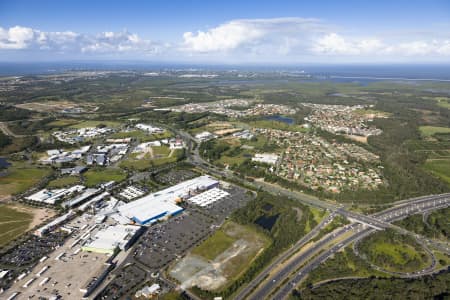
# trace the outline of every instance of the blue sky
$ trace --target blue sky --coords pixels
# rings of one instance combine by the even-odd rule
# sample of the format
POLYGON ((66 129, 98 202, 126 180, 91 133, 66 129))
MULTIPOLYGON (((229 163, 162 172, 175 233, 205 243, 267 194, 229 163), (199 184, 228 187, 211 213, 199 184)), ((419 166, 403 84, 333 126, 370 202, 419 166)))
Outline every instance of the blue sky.
POLYGON ((219 1, 41 1, 1 0, 0 5, 0 61, 46 60, 134 60, 188 62, 246 63, 274 63, 307 62, 320 63, 359 62, 363 63, 382 62, 450 62, 450 1, 219 1))

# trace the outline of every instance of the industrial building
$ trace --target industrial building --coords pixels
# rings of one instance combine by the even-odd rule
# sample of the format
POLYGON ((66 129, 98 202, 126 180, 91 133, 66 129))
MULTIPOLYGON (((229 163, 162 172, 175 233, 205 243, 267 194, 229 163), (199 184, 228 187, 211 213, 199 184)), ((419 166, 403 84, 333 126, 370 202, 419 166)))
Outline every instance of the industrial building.
POLYGON ((40 191, 25 198, 27 200, 37 202, 54 205, 57 201, 59 201, 65 197, 74 193, 78 193, 82 191, 85 187, 81 185, 76 185, 66 189, 58 189, 50 190, 44 189, 40 191))
POLYGON ((76 166, 72 168, 65 168, 61 169, 61 175, 79 175, 87 170, 87 167, 83 166, 76 166))
POLYGON ((278 162, 279 157, 277 154, 267 153, 263 153, 261 154, 255 154, 253 158, 252 157, 252 161, 264 163, 274 165, 278 162))
POLYGON ((113 254, 119 250, 127 250, 129 246, 133 243, 142 231, 140 226, 130 225, 119 225, 109 226, 99 231, 92 237, 90 242, 86 243, 82 248, 83 251, 86 251, 98 253, 113 254))
POLYGON ((151 125, 139 123, 135 127, 139 129, 147 132, 150 133, 154 134, 155 133, 163 133, 164 131, 164 130, 158 127, 155 127, 151 125))
POLYGON ((66 222, 75 216, 75 212, 71 210, 67 213, 55 219, 49 223, 37 229, 34 233, 38 236, 42 236, 45 234, 58 226, 63 223, 66 222))
POLYGON ((206 191, 190 198, 189 198, 188 202, 204 207, 208 206, 213 203, 231 194, 225 191, 218 188, 213 188, 211 189, 206 191))
POLYGON ((213 139, 217 137, 217 136, 207 131, 206 131, 199 133, 195 135, 195 138, 199 141, 201 142, 213 139))
POLYGON ((101 192, 101 189, 100 189, 91 188, 87 189, 80 195, 79 196, 72 199, 68 200, 63 203, 62 202, 62 207, 67 208, 67 207, 70 208, 79 204, 98 194, 101 192))
POLYGON ((184 209, 176 204, 179 202, 189 198, 199 192, 218 187, 219 182, 210 176, 204 175, 183 182, 168 188, 148 195, 134 201, 118 207, 118 211, 120 215, 141 225, 146 224, 153 223, 165 217, 177 214, 181 212, 184 209))

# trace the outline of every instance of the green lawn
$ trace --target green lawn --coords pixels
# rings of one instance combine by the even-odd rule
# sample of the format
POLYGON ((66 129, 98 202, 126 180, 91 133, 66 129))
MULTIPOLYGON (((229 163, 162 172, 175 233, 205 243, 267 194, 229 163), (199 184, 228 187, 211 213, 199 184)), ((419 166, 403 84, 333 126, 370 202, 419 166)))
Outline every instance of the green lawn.
POLYGON ((192 253, 198 255, 207 259, 212 260, 231 246, 235 240, 235 239, 226 234, 222 229, 219 229, 209 238, 193 250, 192 253))
MULTIPOLYGON (((184 150, 178 149, 173 152, 171 156, 151 159, 148 153, 145 157, 141 159, 137 159, 137 154, 132 154, 125 160, 120 163, 120 167, 125 169, 143 171, 153 167, 175 162, 184 154, 184 150)), ((153 147, 154 154, 167 153, 165 154, 167 155, 171 152, 167 147, 163 146, 167 149, 161 149, 164 147, 153 147), (155 148, 162 148, 156 150, 157 152, 155 153, 155 148)))
POLYGON ((440 178, 444 181, 450 184, 450 159, 430 159, 426 161, 424 165, 424 169, 428 171, 434 175, 440 178))
POLYGON ((75 176, 66 176, 64 177, 58 178, 49 182, 47 186, 49 188, 60 188, 75 185, 80 183, 80 181, 79 177, 75 176))
POLYGON ((6 176, 0 177, 0 197, 24 192, 38 183, 42 179, 50 174, 51 172, 49 168, 41 168, 30 166, 20 163, 13 163, 13 165, 9 167, 6 176))
POLYGON ((28 228, 33 218, 31 214, 24 212, 19 211, 11 207, 4 205, 0 205, 0 247, 5 245, 12 240, 24 233, 28 228))
POLYGON ((230 166, 234 165, 238 165, 242 164, 245 160, 246 159, 243 155, 243 153, 242 153, 239 155, 234 157, 226 156, 226 154, 221 156, 221 157, 219 160, 215 161, 224 165, 228 165, 230 166))
POLYGON ((145 159, 135 159, 131 157, 130 157, 125 160, 124 160, 120 163, 120 167, 125 169, 143 171, 153 166, 151 161, 153 160, 144 158, 145 159))
POLYGON ((162 156, 167 157, 170 153, 171 150, 170 150, 168 146, 164 146, 165 145, 158 147, 159 146, 152 147, 153 152, 154 156, 162 156))
POLYGON ((434 134, 439 133, 450 133, 450 128, 446 127, 428 126, 420 126, 419 129, 422 135, 422 136, 427 137, 433 136, 434 134))
POLYGON ((85 182, 86 186, 91 187, 95 186, 101 183, 104 183, 110 181, 114 181, 119 182, 125 180, 127 177, 127 175, 123 170, 119 169, 113 169, 110 168, 106 169, 91 169, 84 173, 85 182))
POLYGON ((249 146, 253 146, 256 150, 260 150, 264 148, 263 147, 268 141, 268 139, 263 135, 258 135, 256 138, 256 140, 247 140, 242 143, 249 146))

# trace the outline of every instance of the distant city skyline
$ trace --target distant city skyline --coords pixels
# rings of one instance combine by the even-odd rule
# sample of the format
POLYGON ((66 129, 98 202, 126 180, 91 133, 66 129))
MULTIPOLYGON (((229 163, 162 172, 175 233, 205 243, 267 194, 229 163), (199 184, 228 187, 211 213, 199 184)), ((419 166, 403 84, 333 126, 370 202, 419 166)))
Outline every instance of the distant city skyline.
POLYGON ((450 1, 339 1, 310 1, 303 3, 299 1, 226 1, 219 3, 204 1, 132 1, 128 2, 102 1, 5 1, 0 2, 0 61, 53 61, 76 60, 138 60, 156 62, 223 63, 228 64, 257 63, 323 63, 450 63, 450 1))

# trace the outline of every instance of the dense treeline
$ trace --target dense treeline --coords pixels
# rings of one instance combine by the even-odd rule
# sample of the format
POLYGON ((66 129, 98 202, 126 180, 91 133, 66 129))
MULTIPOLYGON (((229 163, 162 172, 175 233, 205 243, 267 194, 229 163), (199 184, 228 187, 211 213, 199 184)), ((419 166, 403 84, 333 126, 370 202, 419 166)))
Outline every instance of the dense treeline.
POLYGON ((427 254, 423 249, 421 245, 416 242, 412 237, 398 233, 392 229, 387 229, 385 230, 374 233, 363 239, 359 244, 359 252, 370 262, 387 270, 394 270, 404 272, 416 271, 423 266, 428 259, 427 254))
POLYGON ((372 270, 371 266, 365 261, 354 253, 352 248, 347 247, 344 250, 337 253, 328 259, 310 273, 301 286, 310 286, 314 283, 318 283, 325 280, 331 280, 339 278, 359 276, 367 277, 375 273, 377 271, 372 270))
POLYGON ((433 212, 427 217, 424 223, 422 215, 414 215, 402 220, 395 223, 395 224, 405 228, 406 229, 428 237, 435 238, 445 238, 450 239, 450 224, 449 220, 450 212, 450 208, 445 208, 433 212))
POLYGON ((31 115, 31 111, 19 108, 12 106, 4 105, 0 105, 0 121, 10 121, 26 119, 31 115))
POLYGON ((2 148, 10 144, 11 144, 12 140, 9 136, 5 135, 1 130, 0 133, 0 148, 2 148))
POLYGON ((217 160, 221 158, 222 154, 226 151, 230 149, 230 147, 227 143, 214 140, 210 140, 200 144, 199 152, 200 152, 203 157, 210 161, 217 160))
POLYGON ((317 224, 312 213, 308 207, 284 197, 275 197, 269 193, 260 192, 256 198, 252 200, 244 207, 239 209, 232 214, 231 218, 233 221, 243 225, 251 226, 262 232, 270 237, 272 242, 255 260, 246 272, 224 290, 216 293, 205 291, 195 287, 193 289, 197 295, 204 299, 211 299, 215 296, 229 297, 235 291, 247 283, 272 260, 286 249, 297 241, 306 234, 306 228, 314 228, 317 224), (263 217, 266 221, 272 218, 276 218, 276 221, 271 228, 263 228, 260 221, 263 217), (297 212, 298 208, 302 212, 297 212))
POLYGON ((364 299, 378 299, 382 300, 389 299, 448 299, 450 296, 450 269, 439 274, 424 276, 424 277, 408 279, 394 278, 381 278, 353 279, 341 280, 321 285, 315 288, 310 286, 300 291, 295 291, 291 297, 292 300, 297 299, 341 299, 349 300, 353 299, 357 300, 364 299))

